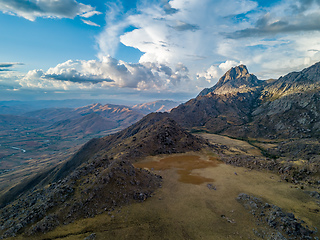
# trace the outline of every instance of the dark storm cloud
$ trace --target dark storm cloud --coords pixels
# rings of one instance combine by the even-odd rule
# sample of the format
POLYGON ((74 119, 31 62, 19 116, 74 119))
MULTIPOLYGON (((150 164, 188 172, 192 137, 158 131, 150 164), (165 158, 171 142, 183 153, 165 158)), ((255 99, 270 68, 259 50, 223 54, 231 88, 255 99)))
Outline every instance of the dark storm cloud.
POLYGON ((311 13, 307 15, 303 14, 292 16, 285 16, 280 19, 275 21, 268 13, 262 17, 256 22, 255 27, 245 29, 230 33, 224 34, 229 38, 235 39, 239 38, 254 37, 260 37, 267 36, 284 33, 305 32, 316 31, 320 31, 320 15, 315 13, 311 13))
POLYGON ((46 79, 64 81, 69 81, 77 83, 89 83, 96 84, 102 82, 114 82, 114 81, 110 79, 96 78, 98 77, 93 75, 91 76, 85 75, 85 76, 80 74, 77 72, 72 72, 74 73, 64 74, 45 74, 44 76, 46 79))

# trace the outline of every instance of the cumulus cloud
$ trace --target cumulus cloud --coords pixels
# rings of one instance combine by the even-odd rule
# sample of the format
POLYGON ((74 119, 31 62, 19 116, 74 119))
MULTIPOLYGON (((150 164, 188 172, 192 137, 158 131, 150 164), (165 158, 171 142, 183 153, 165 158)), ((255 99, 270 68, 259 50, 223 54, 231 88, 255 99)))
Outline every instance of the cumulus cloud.
POLYGON ((21 86, 35 88, 48 88, 67 89, 71 87, 88 88, 130 88, 138 90, 158 90, 169 89, 173 86, 185 83, 189 81, 187 68, 181 64, 178 64, 174 70, 164 64, 148 63, 144 63, 132 64, 117 60, 110 57, 104 57, 102 61, 92 60, 88 61, 78 60, 76 61, 70 60, 64 63, 59 64, 45 72, 42 70, 34 70, 30 71, 20 80, 21 86))
POLYGON ((140 59, 140 63, 149 62, 153 62, 169 64, 175 64, 182 61, 188 67, 192 75, 198 71, 199 64, 205 64, 209 67, 215 59, 221 58, 216 52, 217 44, 224 38, 221 34, 232 21, 230 15, 237 14, 245 14, 257 7, 257 3, 249 0, 221 0, 217 1, 203 0, 200 1, 196 0, 185 1, 181 0, 172 0, 170 1, 160 1, 159 5, 153 2, 146 2, 138 7, 136 12, 124 15, 120 20, 118 18, 105 19, 112 23, 112 19, 115 19, 115 24, 108 25, 105 29, 104 33, 99 36, 98 41, 100 48, 100 57, 108 54, 113 55, 119 41, 125 45, 140 50, 143 54, 140 59), (133 30, 128 32, 122 30, 131 25, 133 30), (196 67, 194 61, 198 61, 196 67))
POLYGON ((80 15, 86 18, 101 13, 96 11, 92 6, 80 3, 75 0, 21 0, 9 0, 11 1, 4 0, 0 0, 0 10, 4 13, 11 14, 23 17, 33 22, 37 17, 54 18, 73 18, 80 15))
POLYGON ((231 60, 226 60, 228 61, 221 63, 219 66, 219 70, 220 68, 223 72, 223 73, 227 71, 233 67, 237 66, 238 65, 242 64, 242 62, 238 62, 231 60))

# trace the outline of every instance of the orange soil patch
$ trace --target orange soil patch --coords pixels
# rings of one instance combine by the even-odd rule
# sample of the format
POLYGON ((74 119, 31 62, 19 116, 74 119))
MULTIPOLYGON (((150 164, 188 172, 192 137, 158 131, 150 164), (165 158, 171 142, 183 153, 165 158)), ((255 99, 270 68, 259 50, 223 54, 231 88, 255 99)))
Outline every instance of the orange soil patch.
POLYGON ((194 155, 180 155, 178 156, 172 156, 161 159, 158 161, 152 161, 136 163, 133 165, 138 168, 144 168, 158 170, 177 169, 177 173, 180 175, 178 181, 185 183, 194 184, 199 185, 206 182, 211 182, 215 179, 203 177, 192 172, 193 170, 198 169, 204 169, 210 167, 216 167, 219 163, 215 157, 209 157, 209 160, 203 160, 200 156, 194 155))

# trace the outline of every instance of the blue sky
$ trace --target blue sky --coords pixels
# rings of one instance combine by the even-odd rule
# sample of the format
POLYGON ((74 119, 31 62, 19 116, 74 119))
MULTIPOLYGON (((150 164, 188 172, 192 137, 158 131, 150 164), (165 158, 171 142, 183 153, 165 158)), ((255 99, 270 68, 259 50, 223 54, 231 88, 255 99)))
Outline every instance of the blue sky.
POLYGON ((157 99, 187 100, 195 96, 205 87, 210 87, 232 66, 243 64, 260 79, 276 78, 291 71, 298 71, 320 60, 320 0, 276 0, 272 1, 258 0, 137 0, 115 1, 91 0, 0 0, 0 100, 72 99, 81 98, 113 99, 139 101, 151 101, 157 99))

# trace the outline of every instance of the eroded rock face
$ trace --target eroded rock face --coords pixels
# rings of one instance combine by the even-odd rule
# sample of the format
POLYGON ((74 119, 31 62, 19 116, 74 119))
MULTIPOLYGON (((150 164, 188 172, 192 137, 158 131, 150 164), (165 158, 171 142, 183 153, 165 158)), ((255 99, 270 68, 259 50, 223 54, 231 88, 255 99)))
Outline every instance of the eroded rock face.
POLYGON ((232 126, 223 133, 233 136, 247 138, 247 137, 272 139, 285 138, 283 139, 292 138, 301 138, 320 137, 320 94, 318 93, 298 93, 287 95, 273 101, 268 101, 262 104, 252 112, 252 121, 242 126, 232 126))

